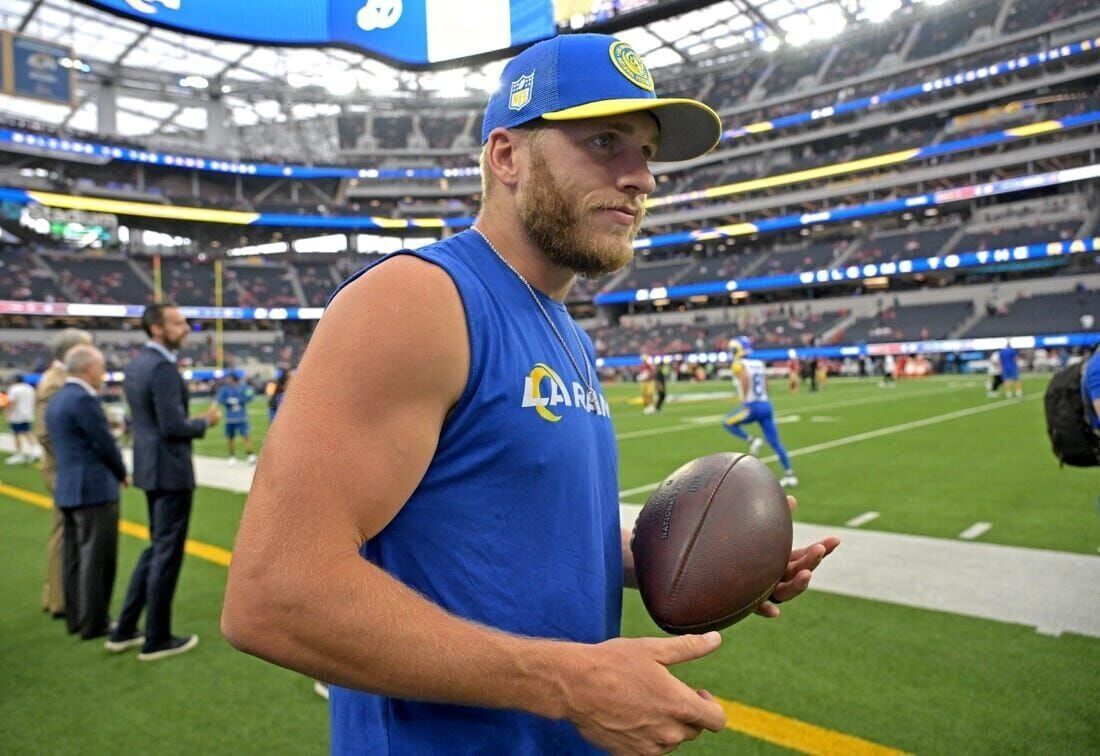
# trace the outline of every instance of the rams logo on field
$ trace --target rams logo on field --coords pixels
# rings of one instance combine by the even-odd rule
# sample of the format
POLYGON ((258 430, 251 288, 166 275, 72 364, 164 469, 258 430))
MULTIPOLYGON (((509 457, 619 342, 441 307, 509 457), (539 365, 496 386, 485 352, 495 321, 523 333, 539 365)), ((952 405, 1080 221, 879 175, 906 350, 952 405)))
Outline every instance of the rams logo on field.
POLYGON ((561 420, 560 407, 574 408, 605 417, 610 417, 610 409, 605 398, 601 395, 589 396, 584 387, 578 382, 573 382, 570 390, 556 371, 545 363, 537 363, 525 378, 523 391, 522 408, 533 407, 541 418, 553 424, 561 420))
POLYGON ((531 101, 534 77, 534 71, 529 74, 522 76, 511 84, 509 103, 509 109, 519 111, 531 101))
POLYGON ((628 43, 621 41, 616 41, 610 46, 609 51, 613 63, 620 73, 637 86, 650 92, 654 92, 654 84, 649 71, 642 59, 628 43))

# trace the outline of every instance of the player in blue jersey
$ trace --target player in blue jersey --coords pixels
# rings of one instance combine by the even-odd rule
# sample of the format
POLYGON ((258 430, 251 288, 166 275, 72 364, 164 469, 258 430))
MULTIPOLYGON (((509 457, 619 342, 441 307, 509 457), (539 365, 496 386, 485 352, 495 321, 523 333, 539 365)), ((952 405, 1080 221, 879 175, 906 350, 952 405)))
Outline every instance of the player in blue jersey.
POLYGON ((1100 346, 1098 346, 1082 371, 1082 392, 1085 403, 1086 415, 1093 430, 1100 434, 1100 346))
MULTIPOLYGON (((630 263, 647 196, 656 187, 649 160, 683 160, 708 152, 722 133, 714 112, 694 101, 656 99, 648 69, 628 44, 604 35, 569 34, 531 46, 506 66, 483 121, 483 204, 474 227, 432 245, 391 255, 348 280, 329 301, 269 435, 241 522, 226 592, 221 630, 233 646, 330 683, 331 749, 334 753, 658 753, 724 725, 726 715, 710 694, 683 683, 666 668, 715 651, 720 634, 619 638, 623 588, 636 585, 628 535, 620 524, 616 435, 594 366, 596 350, 563 305, 577 275, 604 276, 630 263)), ((785 602, 806 590, 813 570, 838 543, 832 538, 793 551, 774 598, 785 602)), ((759 613, 776 617, 779 608, 766 601, 759 613)))
POLYGON ((1023 396, 1019 370, 1017 350, 1009 344, 998 350, 1002 379, 1006 398, 1013 397, 1019 398, 1023 396))
POLYGON ((253 397, 252 389, 247 384, 241 384, 236 375, 230 372, 226 376, 225 381, 216 394, 215 400, 223 407, 225 427, 229 456, 228 461, 231 465, 236 463, 235 440, 237 436, 241 437, 248 464, 256 464, 256 457, 251 446, 248 406, 253 397))
POLYGON ((773 408, 768 396, 765 364, 761 361, 749 358, 751 351, 751 342, 745 336, 731 340, 730 346, 734 384, 742 403, 726 415, 722 425, 729 433, 749 443, 749 453, 758 457, 765 438, 775 452, 784 470, 780 483, 786 488, 792 488, 798 485, 787 451, 780 440, 774 420, 773 408), (742 426, 755 422, 762 431, 764 439, 749 434, 742 426))

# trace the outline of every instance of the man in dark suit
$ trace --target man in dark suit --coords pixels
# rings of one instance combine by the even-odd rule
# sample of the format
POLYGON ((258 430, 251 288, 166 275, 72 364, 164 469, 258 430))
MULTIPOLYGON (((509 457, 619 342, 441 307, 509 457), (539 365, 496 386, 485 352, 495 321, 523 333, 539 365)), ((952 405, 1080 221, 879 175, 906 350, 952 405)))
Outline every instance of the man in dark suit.
POLYGON ((125 392, 133 420, 134 484, 146 492, 152 543, 141 555, 135 568, 117 626, 105 647, 116 653, 142 644, 141 661, 150 661, 189 651, 199 643, 196 635, 174 636, 171 632, 171 605, 181 567, 195 486, 191 443, 219 421, 220 412, 215 404, 200 417, 188 418, 189 392, 177 366, 176 352, 191 329, 177 306, 157 303, 146 308, 141 323, 149 338, 141 352, 125 369, 125 392), (143 609, 146 613, 144 637, 136 627, 143 609))
POLYGON ((120 485, 126 486, 127 473, 120 452, 112 436, 99 397, 105 370, 103 354, 90 344, 72 347, 66 356, 65 365, 68 377, 47 407, 45 420, 56 461, 55 502, 63 517, 63 583, 68 631, 88 640, 106 635, 109 629, 109 608, 117 562, 120 485))

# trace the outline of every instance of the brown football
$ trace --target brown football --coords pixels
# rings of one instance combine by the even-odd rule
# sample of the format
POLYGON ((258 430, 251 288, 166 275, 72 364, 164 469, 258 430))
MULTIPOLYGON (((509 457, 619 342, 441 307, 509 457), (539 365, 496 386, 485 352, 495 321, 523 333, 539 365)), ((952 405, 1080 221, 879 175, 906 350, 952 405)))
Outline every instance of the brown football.
POLYGON ((780 484, 763 462, 748 454, 720 453, 695 459, 676 470, 653 492, 639 515, 631 543, 640 594, 650 615, 661 629, 674 634, 699 633, 728 627, 752 613, 770 595, 785 571, 792 547, 792 520, 787 498, 780 484))

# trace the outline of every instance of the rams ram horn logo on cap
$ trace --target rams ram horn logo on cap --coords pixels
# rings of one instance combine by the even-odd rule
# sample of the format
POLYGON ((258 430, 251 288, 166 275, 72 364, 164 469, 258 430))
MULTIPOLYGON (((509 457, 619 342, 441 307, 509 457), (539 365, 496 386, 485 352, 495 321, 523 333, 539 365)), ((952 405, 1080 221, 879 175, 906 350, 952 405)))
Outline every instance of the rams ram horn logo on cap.
POLYGON ((617 41, 611 44, 609 50, 612 61, 620 73, 637 86, 649 92, 654 92, 654 84, 649 71, 642 59, 628 43, 621 41, 617 41))
POLYGON ((529 74, 522 76, 511 84, 509 103, 509 109, 519 111, 531 101, 534 77, 534 71, 529 74))

